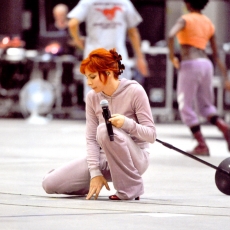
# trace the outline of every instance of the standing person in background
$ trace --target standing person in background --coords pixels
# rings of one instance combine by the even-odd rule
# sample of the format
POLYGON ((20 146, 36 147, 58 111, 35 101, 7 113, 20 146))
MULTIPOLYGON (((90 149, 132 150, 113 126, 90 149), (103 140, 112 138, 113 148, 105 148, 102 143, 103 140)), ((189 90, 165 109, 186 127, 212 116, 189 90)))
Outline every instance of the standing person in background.
MULTIPOLYGON (((144 55, 141 50, 141 40, 137 25, 142 22, 142 18, 129 0, 88 0, 80 0, 78 4, 71 10, 67 16, 69 19, 69 31, 77 47, 83 51, 83 55, 84 59, 93 49, 104 47, 106 49, 116 48, 117 52, 121 54, 123 58, 123 61, 126 66, 123 76, 128 79, 132 79, 132 73, 129 67, 128 54, 126 46, 126 34, 131 42, 135 57, 136 66, 141 75, 145 77, 149 74, 147 63, 144 55), (85 40, 79 35, 79 26, 81 22, 85 22, 86 26, 86 36, 85 40)), ((86 95, 89 90, 85 81, 84 95, 86 95)))
POLYGON ((76 159, 56 169, 49 172, 43 179, 43 188, 48 193, 66 194, 75 195, 87 195, 86 199, 97 199, 101 190, 104 186, 109 190, 108 182, 112 181, 117 193, 108 197, 112 200, 139 200, 139 196, 144 193, 144 186, 142 176, 149 166, 149 143, 154 143, 156 139, 156 131, 147 94, 141 85, 135 81, 123 78, 119 79, 125 67, 121 62, 122 58, 115 49, 109 50, 101 48, 91 52, 87 58, 82 61, 80 68, 81 73, 85 75, 87 82, 91 89, 87 95, 86 100, 86 138, 87 156, 82 159, 76 159), (112 115, 109 120, 113 126, 114 140, 110 141, 102 111, 101 102, 104 100, 108 101, 108 105, 112 115))
MULTIPOLYGON (((49 43, 45 46, 45 52, 59 57, 59 61, 61 62, 62 70, 61 78, 60 80, 56 77, 54 77, 53 84, 55 84, 55 89, 57 90, 56 95, 58 102, 58 106, 66 107, 70 107, 75 103, 72 99, 77 97, 75 92, 75 88, 77 87, 74 81, 74 74, 73 74, 75 63, 75 48, 73 40, 70 35, 68 29, 68 20, 67 15, 69 11, 68 6, 62 3, 58 3, 60 4, 55 5, 52 12, 54 21, 48 28, 49 31, 54 31, 57 36, 53 36, 49 43), (61 84, 61 89, 59 88, 61 84)), ((44 66, 49 68, 51 67, 46 65, 44 66)), ((78 104, 80 105, 80 100, 78 100, 78 104)))
POLYGON ((226 140, 228 147, 229 152, 230 150, 230 128, 228 124, 217 115, 217 110, 213 103, 214 96, 213 93, 212 81, 214 69, 212 64, 205 52, 207 43, 210 42, 213 55, 213 59, 219 68, 225 80, 225 86, 228 87, 227 76, 226 68, 219 58, 216 42, 214 25, 209 18, 202 14, 202 12, 209 0, 184 0, 186 6, 189 13, 180 17, 169 33, 169 46, 170 58, 175 68, 179 69, 177 91, 177 99, 182 120, 190 129, 198 144, 190 153, 196 155, 205 156, 209 156, 209 149, 201 132, 199 120, 194 107, 196 103, 200 114, 208 120, 211 124, 216 125, 223 134, 226 140), (176 35, 181 48, 181 64, 174 55, 174 38, 176 35))
POLYGON ((68 20, 67 15, 69 11, 68 8, 68 6, 64 4, 57 4, 53 9, 53 13, 54 23, 51 27, 50 30, 54 31, 67 30, 68 28, 68 20))
POLYGON ((60 45, 60 41, 52 41, 45 47, 45 51, 48 52, 52 53, 53 50, 57 52, 58 55, 69 54, 74 54, 74 43, 70 35, 69 36, 68 25, 68 20, 67 15, 69 11, 68 6, 64 4, 61 3, 54 6, 52 13, 53 13, 54 24, 53 22, 48 28, 49 31, 54 31, 58 32, 64 38, 60 45))

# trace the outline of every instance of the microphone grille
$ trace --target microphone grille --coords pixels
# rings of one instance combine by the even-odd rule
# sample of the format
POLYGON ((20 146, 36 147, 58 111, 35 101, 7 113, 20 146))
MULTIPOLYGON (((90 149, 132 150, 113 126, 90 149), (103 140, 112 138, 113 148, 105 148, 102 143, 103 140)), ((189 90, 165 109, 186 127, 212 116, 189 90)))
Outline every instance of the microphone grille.
POLYGON ((101 108, 102 107, 108 106, 108 101, 104 99, 100 101, 101 108))

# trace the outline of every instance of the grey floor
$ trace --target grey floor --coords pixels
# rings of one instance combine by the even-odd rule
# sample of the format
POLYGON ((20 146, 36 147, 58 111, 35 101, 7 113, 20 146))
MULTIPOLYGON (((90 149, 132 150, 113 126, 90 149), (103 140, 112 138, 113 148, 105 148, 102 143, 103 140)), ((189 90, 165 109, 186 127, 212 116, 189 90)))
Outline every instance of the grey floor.
MULTIPOLYGON (((169 149, 157 142, 151 145, 151 160, 149 168, 143 176, 145 184, 145 192, 140 201, 110 201, 107 197, 115 192, 112 184, 110 184, 111 192, 103 189, 98 200, 86 201, 84 197, 57 195, 49 195, 44 192, 41 186, 41 181, 46 172, 70 160, 83 156, 86 151, 84 135, 85 131, 85 121, 53 120, 48 125, 30 125, 25 120, 9 119, 0 119, 0 160, 1 164, 0 171, 1 178, 0 187, 0 229, 7 230, 31 230, 35 230, 96 229, 105 230, 122 229, 160 229, 165 230, 170 229, 201 229, 230 229, 230 197, 220 192, 215 185, 215 170, 199 162, 173 150, 169 149)), ((191 138, 190 133, 184 125, 178 124, 156 124, 158 138, 171 144, 183 150, 191 150, 195 145, 195 141, 191 138)), ((220 162, 229 157, 225 142, 216 127, 205 125, 202 129, 209 145, 211 152, 211 157, 202 157, 202 159, 214 165, 218 166, 220 162)))

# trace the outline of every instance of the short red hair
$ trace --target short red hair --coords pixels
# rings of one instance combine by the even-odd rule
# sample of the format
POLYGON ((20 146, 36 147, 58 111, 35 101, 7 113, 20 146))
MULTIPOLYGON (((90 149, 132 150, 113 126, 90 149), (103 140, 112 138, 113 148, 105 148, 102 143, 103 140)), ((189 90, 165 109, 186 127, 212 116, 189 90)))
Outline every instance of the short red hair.
POLYGON ((100 75, 102 74, 105 78, 105 83, 104 81, 105 84, 107 80, 107 76, 106 71, 113 71, 115 79, 118 79, 120 72, 118 61, 121 60, 121 56, 117 53, 115 49, 109 50, 109 51, 103 48, 98 48, 100 49, 96 49, 89 54, 87 58, 82 61, 80 67, 80 72, 85 75, 85 70, 87 69, 92 72, 97 72, 99 73, 100 81, 101 79, 100 75))

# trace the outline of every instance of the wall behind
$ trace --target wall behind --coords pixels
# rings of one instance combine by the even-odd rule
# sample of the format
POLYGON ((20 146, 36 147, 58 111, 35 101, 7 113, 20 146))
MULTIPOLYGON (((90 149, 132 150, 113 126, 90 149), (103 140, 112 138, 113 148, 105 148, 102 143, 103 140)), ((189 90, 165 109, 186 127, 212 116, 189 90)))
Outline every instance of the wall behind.
POLYGON ((21 23, 22 17, 21 19, 22 12, 23 0, 1 0, 0 15, 0 34, 3 35, 7 35, 11 36, 20 35, 22 30, 21 23))
POLYGON ((26 42, 26 48, 29 49, 36 49, 37 47, 37 41, 39 30, 39 13, 38 15, 39 9, 38 0, 32 0, 34 1, 28 0, 24 0, 23 9, 23 15, 28 15, 28 17, 24 17, 24 24, 27 24, 27 26, 24 26, 24 29, 22 33, 23 40, 26 42))
POLYGON ((132 0, 133 3, 137 10, 143 18, 143 22, 138 26, 142 39, 150 41, 151 45, 153 45, 157 42, 165 39, 165 25, 166 5, 165 0, 132 0))

